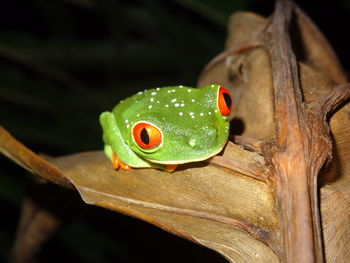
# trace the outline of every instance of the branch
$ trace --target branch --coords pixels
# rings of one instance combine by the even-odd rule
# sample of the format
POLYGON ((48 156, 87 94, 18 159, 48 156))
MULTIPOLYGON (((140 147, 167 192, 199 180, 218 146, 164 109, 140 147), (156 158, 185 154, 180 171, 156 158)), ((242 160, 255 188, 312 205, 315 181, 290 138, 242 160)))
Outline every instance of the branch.
POLYGON ((350 83, 345 83, 347 84, 340 85, 336 87, 328 94, 313 102, 308 105, 308 108, 316 113, 321 114, 323 119, 326 119, 329 115, 333 114, 336 109, 350 98, 350 83))
MULTIPOLYGON (((309 184, 310 178, 316 178, 327 158, 329 148, 324 148, 317 163, 312 163, 315 159, 313 155, 318 153, 314 149, 324 142, 313 142, 312 138, 319 136, 312 133, 314 121, 310 124, 308 116, 305 111, 300 83, 297 60, 293 52, 289 32, 294 7, 292 2, 280 0, 276 2, 276 8, 271 21, 262 37, 265 43, 265 47, 270 56, 273 76, 273 82, 275 102, 276 132, 276 144, 267 152, 265 158, 273 163, 269 182, 272 187, 277 202, 281 232, 281 238, 283 249, 282 262, 303 262, 307 263, 318 262, 324 262, 320 219, 319 214, 317 184, 309 184)), ((322 129, 315 129, 321 133, 322 129)))

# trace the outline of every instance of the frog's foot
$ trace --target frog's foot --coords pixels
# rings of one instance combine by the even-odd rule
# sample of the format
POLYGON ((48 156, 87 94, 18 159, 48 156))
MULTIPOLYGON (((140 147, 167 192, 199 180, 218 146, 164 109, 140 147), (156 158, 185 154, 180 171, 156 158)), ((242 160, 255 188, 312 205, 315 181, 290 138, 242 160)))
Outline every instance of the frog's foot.
POLYGON ((177 167, 177 165, 167 165, 166 164, 165 169, 167 172, 171 172, 175 171, 175 170, 177 167))
POLYGON ((131 170, 132 168, 128 165, 121 161, 119 161, 120 167, 121 169, 126 170, 131 170))
POLYGON ((113 152, 112 159, 112 164, 114 169, 116 170, 120 168, 124 170, 131 170, 131 167, 123 162, 119 160, 118 156, 114 153, 113 152))
POLYGON ((115 153, 113 153, 112 158, 112 163, 113 167, 115 170, 119 169, 120 165, 118 157, 115 153))

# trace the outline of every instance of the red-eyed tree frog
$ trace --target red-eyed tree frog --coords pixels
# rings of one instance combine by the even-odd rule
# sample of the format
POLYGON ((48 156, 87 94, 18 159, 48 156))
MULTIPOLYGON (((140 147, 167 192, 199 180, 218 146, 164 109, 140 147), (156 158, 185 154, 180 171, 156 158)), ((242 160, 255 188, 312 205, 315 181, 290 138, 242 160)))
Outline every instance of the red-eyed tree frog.
POLYGON ((124 169, 153 167, 162 169, 171 172, 180 164, 205 160, 219 153, 227 142, 229 134, 229 117, 232 107, 232 99, 228 91, 219 85, 213 84, 199 89, 182 86, 165 87, 141 91, 116 105, 111 112, 103 112, 100 116, 100 122, 103 129, 104 152, 111 161, 115 170, 120 167, 124 169))

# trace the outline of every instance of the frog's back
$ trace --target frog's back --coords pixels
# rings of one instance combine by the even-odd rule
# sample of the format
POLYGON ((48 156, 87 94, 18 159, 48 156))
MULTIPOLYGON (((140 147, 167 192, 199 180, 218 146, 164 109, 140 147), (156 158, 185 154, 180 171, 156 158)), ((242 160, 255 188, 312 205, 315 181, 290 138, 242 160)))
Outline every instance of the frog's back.
POLYGON ((128 129, 137 121, 140 115, 146 112, 161 112, 165 115, 172 113, 171 104, 179 105, 179 107, 183 105, 184 98, 191 97, 191 92, 196 89, 184 86, 173 86, 169 87, 158 88, 141 91, 127 98, 119 103, 113 110, 113 112, 116 117, 119 127, 124 127, 128 129))
POLYGON ((133 144, 131 128, 139 121, 145 121, 151 123, 161 129, 164 134, 168 138, 175 136, 171 133, 180 133, 180 131, 187 134, 193 133, 193 129, 196 130, 201 129, 204 131, 215 124, 220 114, 217 108, 217 94, 219 85, 209 85, 200 89, 181 86, 166 87, 147 90, 138 93, 128 98, 121 102, 112 110, 115 117, 117 124, 124 139, 129 145, 133 144))

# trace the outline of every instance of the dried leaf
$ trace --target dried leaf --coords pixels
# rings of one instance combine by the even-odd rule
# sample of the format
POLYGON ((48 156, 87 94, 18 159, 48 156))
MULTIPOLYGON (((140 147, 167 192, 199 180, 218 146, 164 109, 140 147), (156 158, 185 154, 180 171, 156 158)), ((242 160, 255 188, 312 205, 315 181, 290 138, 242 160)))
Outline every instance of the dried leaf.
POLYGON ((277 222, 274 212, 273 200, 265 184, 221 168, 210 165, 194 167, 188 164, 171 174, 160 171, 147 169, 140 169, 128 171, 114 171, 109 162, 104 156, 102 152, 80 153, 51 160, 72 182, 80 193, 85 202, 135 216, 157 225, 162 228, 214 249, 218 249, 228 258, 235 259, 239 250, 243 258, 256 258, 255 252, 263 258, 271 258, 272 252, 266 245, 254 239, 255 238, 247 233, 257 231, 256 237, 260 236, 270 243, 278 235, 277 222), (255 250, 247 249, 254 243, 255 250), (243 228, 249 232, 242 231, 243 228), (239 236, 246 238, 237 238, 239 236))
MULTIPOLYGON (((3 153, 5 144, 7 156, 16 156, 16 162, 22 163, 30 157, 38 161, 28 163, 25 168, 44 178, 52 179, 44 173, 56 170, 73 184, 85 202, 137 217, 183 237, 216 250, 232 261, 249 261, 259 259, 259 262, 277 261, 277 257, 270 247, 278 253, 278 224, 274 209, 274 202, 266 184, 215 165, 208 165, 201 163, 184 165, 173 173, 169 173, 151 169, 136 169, 129 171, 115 171, 108 160, 102 152, 88 152, 56 158, 50 158, 50 163, 45 161, 28 150, 5 131, 0 129, 0 149, 3 153), (23 155, 12 154, 22 148, 23 155), (1 138, 5 138, 6 134, 6 143, 1 138), (44 169, 37 169, 38 165, 44 169), (6 147, 10 145, 15 147, 6 147)), ((244 150, 236 146, 229 144, 223 155, 228 158, 233 156, 242 162, 259 167, 263 167, 261 156, 244 150)), ((63 182, 62 186, 68 186, 67 182, 63 182)))
POLYGON ((324 240, 325 246, 326 262, 348 262, 350 254, 349 243, 350 232, 349 228, 350 222, 350 191, 348 186, 341 189, 334 190, 333 187, 326 186, 321 189, 321 203, 322 221, 324 240))

